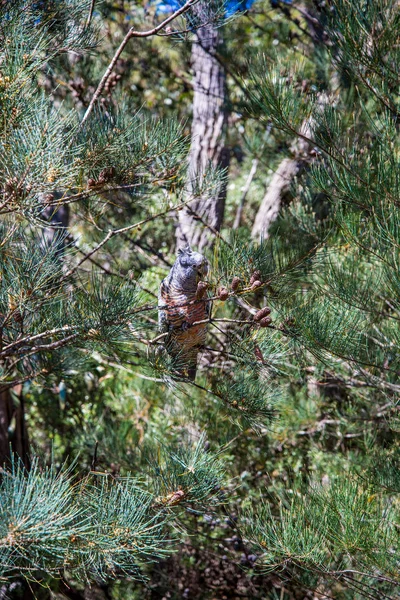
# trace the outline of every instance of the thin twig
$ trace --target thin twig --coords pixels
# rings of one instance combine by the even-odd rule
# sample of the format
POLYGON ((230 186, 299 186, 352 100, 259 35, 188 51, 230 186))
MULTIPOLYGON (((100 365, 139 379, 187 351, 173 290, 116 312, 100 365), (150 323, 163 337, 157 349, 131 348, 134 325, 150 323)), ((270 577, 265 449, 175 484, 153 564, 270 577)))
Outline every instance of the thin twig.
MULTIPOLYGON (((214 227, 205 221, 199 213, 189 206, 187 208, 188 213, 192 215, 195 220, 200 221, 202 225, 210 231, 219 239, 224 243, 230 248, 233 250, 233 246, 223 237, 219 230, 218 230, 214 227)), ((188 203, 195 200, 198 198, 191 199, 188 203)))
POLYGON ((39 351, 44 351, 53 350, 63 346, 79 337, 79 333, 74 333, 57 341, 47 344, 40 345, 31 347, 28 353, 23 356, 28 356, 35 353, 39 351))
MULTIPOLYGON (((250 324, 254 325, 256 323, 252 320, 243 320, 224 318, 209 318, 197 321, 192 323, 188 324, 188 329, 199 325, 211 323, 212 324, 216 322, 221 322, 241 324, 250 324)), ((141 342, 152 345, 158 342, 165 337, 169 335, 169 332, 166 332, 159 335, 151 340, 146 340, 142 338, 140 340, 141 342)))
POLYGON ((73 267, 61 278, 61 282, 62 281, 69 277, 73 273, 87 260, 108 242, 112 238, 117 235, 125 233, 145 224, 155 219, 163 216, 171 212, 176 210, 192 201, 192 197, 189 201, 183 202, 176 206, 169 208, 162 212, 151 216, 144 219, 140 221, 122 228, 110 230, 102 241, 97 244, 97 246, 88 253, 73 267))
POLYGON ((89 27, 93 14, 94 7, 95 3, 95 0, 91 0, 91 5, 90 3, 89 11, 85 26, 87 28, 89 27))
POLYGON ((196 4, 199 0, 188 0, 181 8, 176 11, 161 23, 152 29, 144 32, 136 31, 132 28, 130 28, 117 50, 103 76, 91 100, 80 125, 82 127, 91 113, 96 102, 101 95, 110 76, 120 56, 128 42, 132 38, 145 38, 155 35, 169 23, 185 12, 190 8, 196 4))
POLYGON ((52 329, 32 336, 29 335, 24 338, 15 341, 7 345, 3 349, 0 353, 0 357, 4 357, 10 354, 14 353, 14 348, 26 343, 34 341, 44 337, 48 337, 59 333, 63 333, 72 329, 71 326, 66 325, 59 328, 52 329))

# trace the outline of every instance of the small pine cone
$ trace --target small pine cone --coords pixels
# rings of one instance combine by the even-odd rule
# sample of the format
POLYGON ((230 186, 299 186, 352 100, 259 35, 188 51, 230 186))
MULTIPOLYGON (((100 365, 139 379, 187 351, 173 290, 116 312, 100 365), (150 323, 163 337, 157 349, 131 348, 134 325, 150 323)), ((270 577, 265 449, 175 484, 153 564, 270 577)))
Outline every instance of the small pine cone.
POLYGON ((271 324, 272 320, 270 317, 265 317, 261 319, 259 323, 260 327, 266 327, 271 324))
POLYGON ((236 291, 238 288, 240 284, 240 278, 236 276, 232 278, 231 287, 232 291, 236 291))
POLYGON ((281 328, 289 327, 294 327, 296 322, 294 317, 289 317, 285 319, 281 326, 281 328))
POLYGON ((114 177, 115 177, 116 173, 116 170, 112 165, 108 170, 109 175, 110 179, 114 177))
POLYGON ((87 182, 88 187, 95 187, 97 185, 97 181, 95 179, 91 178, 89 178, 87 182))
POLYGON ((254 349, 254 354, 259 361, 263 363, 264 363, 264 358, 261 350, 259 346, 257 344, 254 349))
POLYGON ((105 168, 100 172, 98 180, 99 180, 99 183, 105 183, 111 180, 115 175, 115 168, 113 167, 107 167, 109 168, 105 168))
POLYGON ((265 307, 260 310, 254 315, 254 321, 258 322, 262 319, 267 316, 271 313, 271 309, 269 307, 265 307))
POLYGON ((13 314, 13 316, 16 322, 18 323, 22 323, 23 321, 23 317, 22 313, 18 310, 15 310, 13 314))
POLYGON ((227 300, 229 296, 229 293, 226 287, 220 287, 218 290, 217 294, 219 299, 223 301, 227 300))
POLYGON ((262 281, 256 280, 252 283, 251 288, 253 290, 259 287, 260 285, 261 287, 261 282, 262 281))
POLYGON ((200 281, 197 285, 196 295, 196 299, 198 300, 201 299, 205 296, 208 285, 206 282, 202 281, 200 281))
POLYGON ((261 274, 259 270, 255 270, 252 274, 250 280, 250 286, 252 286, 255 281, 259 281, 261 278, 261 274))

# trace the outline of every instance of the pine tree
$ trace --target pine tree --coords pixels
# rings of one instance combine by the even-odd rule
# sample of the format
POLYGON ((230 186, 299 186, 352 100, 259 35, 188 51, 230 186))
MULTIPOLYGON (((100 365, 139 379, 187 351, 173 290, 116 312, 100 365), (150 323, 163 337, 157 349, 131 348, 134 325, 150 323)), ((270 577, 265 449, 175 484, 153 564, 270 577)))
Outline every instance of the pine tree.
MULTIPOLYGON (((120 362, 136 353, 142 365, 147 362, 147 313, 157 309, 142 298, 138 284, 130 277, 107 277, 94 271, 86 273, 83 265, 108 242, 136 230, 183 204, 184 159, 188 151, 188 141, 178 121, 157 122, 144 114, 129 115, 128 109, 113 111, 89 106, 83 118, 72 108, 52 99, 39 79, 61 76, 71 55, 95 50, 99 34, 90 2, 28 2, 1 3, 1 180, 1 380, 2 406, 1 439, 3 474, 1 493, 1 570, 6 578, 22 572, 29 578, 39 572, 54 576, 62 570, 73 569, 75 578, 85 582, 126 574, 139 577, 140 566, 168 554, 171 537, 168 525, 171 507, 191 505, 213 499, 219 487, 220 469, 215 458, 204 455, 202 438, 194 445, 189 439, 183 452, 168 454, 168 477, 161 476, 165 467, 160 453, 148 482, 138 480, 139 474, 113 484, 112 476, 82 475, 54 463, 42 469, 36 457, 28 469, 8 450, 9 442, 29 466, 26 446, 22 450, 12 435, 16 413, 12 406, 15 392, 28 396, 31 387, 55 387, 59 394, 61 410, 65 404, 65 381, 69 373, 80 372, 93 362, 93 353, 99 352, 120 362), (95 223, 100 238, 92 249, 83 252, 59 214, 71 206, 74 218, 95 223), (142 217, 138 215, 129 226, 118 223, 118 213, 129 212, 147 201, 151 192, 156 195, 142 217), (111 204, 116 207, 114 223, 107 226, 103 214, 111 204)), ((215 178, 212 173, 193 189, 192 198, 212 188, 215 178)), ((24 413, 18 415, 24 427, 24 413)), ((97 469, 95 458, 90 469, 97 469)))
MULTIPOLYGON (((154 120, 145 108, 137 112, 142 91, 133 91, 134 105, 128 103, 133 78, 126 70, 128 43, 147 44, 112 6, 93 12, 92 2, 21 2, 1 4, 1 170, 1 392, 27 409, 30 434, 42 455, 25 468, 12 453, 1 474, 0 573, 7 583, 22 575, 31 582, 40 578, 51 590, 68 595, 57 583, 59 576, 78 591, 79 584, 111 585, 111 581, 152 577, 152 566, 181 548, 184 537, 224 518, 219 539, 224 548, 227 528, 242 554, 242 564, 260 576, 259 597, 303 597, 311 591, 324 598, 394 598, 398 581, 398 374, 399 370, 398 189, 398 3, 393 1, 308 3, 306 7, 275 2, 244 31, 245 16, 225 25, 226 6, 215 2, 213 26, 232 27, 223 60, 234 75, 230 97, 244 115, 246 164, 258 163, 255 181, 265 175, 263 163, 277 166, 287 159, 303 162, 267 236, 250 240, 259 200, 228 196, 224 225, 215 240, 208 285, 213 305, 206 348, 202 351, 195 383, 179 376, 172 360, 158 349, 162 344, 156 325, 158 286, 174 260, 173 213, 214 195, 225 175, 212 171, 188 183, 189 130, 175 118, 154 120), (265 55, 248 57, 248 74, 234 44, 258 30, 265 55), (98 51, 100 24, 112 23, 105 57, 98 51), (269 44, 277 29, 290 40, 275 52, 269 44), (230 231, 240 204, 244 210, 238 230, 230 231), (59 210, 69 207, 69 219, 62 221, 59 210)), ((191 6, 171 22, 165 43, 193 36, 202 23, 191 6)), ((12 437, 13 416, 2 423, 2 464, 12 437)), ((149 18, 134 2, 137 20, 149 18)))
MULTIPOLYGON (((278 565, 291 577, 303 578, 307 585, 325 592, 330 578, 363 597, 392 597, 397 584, 398 556, 398 481, 395 473, 398 467, 397 410, 399 357, 398 348, 398 271, 396 267, 398 251, 398 100, 396 96, 399 80, 395 66, 399 60, 397 44, 399 16, 398 5, 392 2, 350 3, 337 1, 319 7, 318 19, 324 30, 324 68, 334 85, 322 105, 319 94, 328 92, 323 81, 305 94, 302 84, 306 79, 307 61, 295 72, 282 63, 273 67, 265 58, 254 62, 248 87, 249 109, 256 119, 268 118, 275 127, 291 138, 295 137, 312 149, 315 158, 294 184, 294 200, 278 222, 283 229, 296 223, 303 238, 313 239, 313 249, 297 274, 276 285, 272 282, 274 302, 285 320, 284 333, 315 358, 321 380, 336 386, 371 391, 367 394, 354 393, 354 420, 365 402, 367 415, 374 411, 374 403, 384 400, 389 411, 386 429, 386 443, 379 442, 379 435, 368 442, 363 455, 353 459, 348 468, 348 474, 321 485, 312 481, 275 500, 265 499, 264 509, 256 508, 246 516, 245 535, 256 543, 261 554, 260 561, 267 569, 276 569, 278 565), (309 125, 306 132, 302 124, 307 121, 309 125)), ((368 435, 360 423, 354 435, 368 435)))

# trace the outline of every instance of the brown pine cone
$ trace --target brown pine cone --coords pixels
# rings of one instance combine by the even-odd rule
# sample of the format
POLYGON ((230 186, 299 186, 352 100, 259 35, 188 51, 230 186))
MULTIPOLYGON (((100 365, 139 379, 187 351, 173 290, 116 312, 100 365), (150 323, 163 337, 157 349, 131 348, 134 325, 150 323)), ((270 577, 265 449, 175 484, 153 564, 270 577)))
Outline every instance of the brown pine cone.
POLYGON ((252 274, 250 280, 250 286, 252 286, 255 281, 259 281, 261 278, 261 274, 259 270, 255 270, 252 274))
POLYGON ((261 319, 267 316, 271 313, 271 309, 269 307, 265 307, 261 309, 254 315, 254 321, 258 322, 262 320, 261 319))
POLYGON ((202 281, 200 281, 197 285, 196 295, 196 299, 201 299, 205 296, 208 285, 206 282, 202 281))
POLYGON ((252 283, 251 288, 253 290, 259 287, 260 285, 261 287, 261 281, 257 280, 252 283))
POLYGON ((229 296, 229 293, 226 287, 220 287, 218 290, 217 294, 219 299, 223 301, 227 300, 229 296))
POLYGON ((266 327, 271 324, 272 320, 270 317, 265 317, 261 319, 259 323, 260 327, 266 327))
POLYGON ((16 309, 13 314, 13 316, 16 322, 18 323, 22 323, 23 321, 23 316, 21 312, 17 309, 16 309))
POLYGON ((232 278, 231 287, 232 291, 236 291, 238 288, 240 284, 240 278, 236 276, 232 278))
POLYGON ((113 167, 109 167, 104 169, 100 172, 99 177, 98 179, 99 183, 105 183, 111 180, 115 175, 115 168, 113 167))

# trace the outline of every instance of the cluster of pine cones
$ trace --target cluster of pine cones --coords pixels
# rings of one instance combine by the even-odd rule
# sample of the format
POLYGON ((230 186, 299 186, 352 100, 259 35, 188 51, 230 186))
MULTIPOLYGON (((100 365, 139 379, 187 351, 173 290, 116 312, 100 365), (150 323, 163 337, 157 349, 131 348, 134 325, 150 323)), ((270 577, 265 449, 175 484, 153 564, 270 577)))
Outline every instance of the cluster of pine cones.
MULTIPOLYGON (((271 310, 269 307, 264 307, 255 313, 254 320, 261 327, 266 327, 271 324, 272 320, 270 316, 271 310)), ((240 285, 241 281, 239 277, 235 276, 232 280, 231 285, 231 291, 230 293, 226 287, 222 286, 218 288, 217 295, 221 301, 226 301, 229 297, 231 292, 235 293, 237 291, 240 285)), ((257 270, 252 273, 248 286, 250 290, 255 290, 262 285, 260 271, 257 270)))

